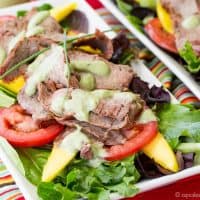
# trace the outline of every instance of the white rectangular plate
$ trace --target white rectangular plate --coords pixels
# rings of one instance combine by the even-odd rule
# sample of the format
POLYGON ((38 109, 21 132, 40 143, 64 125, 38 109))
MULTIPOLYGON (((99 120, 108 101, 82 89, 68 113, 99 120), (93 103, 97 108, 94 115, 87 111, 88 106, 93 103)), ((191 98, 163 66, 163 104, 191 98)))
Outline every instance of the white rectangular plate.
MULTIPOLYGON (((36 187, 29 183, 29 182, 19 171, 12 160, 9 157, 6 152, 7 150, 0 145, 0 156, 3 161, 14 178, 17 184, 24 196, 26 200, 39 200, 39 197, 37 195, 36 187)), ((176 181, 199 173, 200 171, 200 165, 199 167, 195 167, 188 169, 176 174, 165 176, 155 179, 141 182, 136 185, 140 188, 140 192, 142 192, 155 188, 163 186, 176 181)), ((94 32, 95 28, 99 28, 101 30, 108 30, 109 28, 108 26, 84 0, 68 0, 67 2, 64 0, 52 0, 51 3, 53 6, 64 5, 67 3, 76 1, 80 7, 77 8, 83 11, 87 11, 86 14, 89 20, 90 26, 90 32, 94 32)), ((156 84, 154 85, 160 86, 161 84, 152 74, 149 70, 143 63, 139 62, 133 62, 132 65, 134 69, 140 77, 151 85, 156 84)), ((47 0, 44 1, 34 2, 14 7, 6 9, 0 10, 0 15, 7 14, 15 14, 17 10, 30 9, 35 6, 42 4, 45 2, 50 2, 47 0)), ((177 103, 176 99, 172 96, 172 102, 177 103)), ((116 34, 112 33, 108 33, 112 37, 116 34)))
POLYGON ((137 30, 129 21, 126 17, 114 4, 111 0, 100 0, 105 7, 125 26, 130 32, 134 35, 146 46, 166 65, 185 85, 200 99, 200 87, 199 85, 194 79, 189 72, 187 72, 185 68, 181 65, 178 62, 157 46, 144 34, 137 30))

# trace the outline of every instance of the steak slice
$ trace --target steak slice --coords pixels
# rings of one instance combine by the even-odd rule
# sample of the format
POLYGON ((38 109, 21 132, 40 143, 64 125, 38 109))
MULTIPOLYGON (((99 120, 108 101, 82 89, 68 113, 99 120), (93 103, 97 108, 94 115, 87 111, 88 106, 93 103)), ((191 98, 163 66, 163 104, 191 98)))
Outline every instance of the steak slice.
POLYGON ((90 138, 102 143, 105 145, 110 146, 119 144, 123 144, 126 140, 126 139, 125 135, 122 134, 120 130, 109 130, 105 128, 99 127, 91 124, 87 122, 81 122, 77 120, 73 119, 61 119, 61 118, 57 121, 69 127, 74 127, 77 125, 79 125, 82 129, 82 131, 90 137, 90 138))
POLYGON ((142 112, 144 103, 138 95, 135 95, 135 101, 132 102, 125 98, 120 98, 116 97, 109 99, 105 99, 101 100, 97 107, 94 111, 90 113, 89 123, 98 126, 112 130, 116 130, 124 128, 129 128, 133 127, 134 123, 141 112, 142 112))
POLYGON ((53 119, 52 115, 47 111, 46 111, 42 105, 38 100, 37 94, 33 95, 35 96, 29 97, 29 96, 25 94, 25 89, 23 88, 20 92, 17 97, 18 102, 21 106, 22 108, 26 110, 27 113, 32 114, 32 118, 39 123, 45 121, 47 121, 53 119))
POLYGON ((122 134, 120 130, 110 130, 100 127, 92 125, 89 123, 81 122, 77 122, 77 124, 81 126, 84 133, 85 133, 89 136, 98 141, 103 143, 105 145, 110 146, 119 144, 123 144, 126 140, 125 136, 122 134))
POLYGON ((85 60, 93 62, 93 61, 100 60, 104 62, 109 66, 110 70, 110 74, 106 76, 102 76, 94 75, 95 76, 96 84, 96 89, 102 89, 121 90, 126 90, 129 86, 134 75, 134 73, 132 69, 127 65, 120 65, 114 64, 101 57, 97 55, 93 55, 85 53, 78 51, 70 51, 69 50, 68 55, 70 61, 75 60, 85 60))
POLYGON ((182 49, 187 41, 191 43, 197 55, 200 55, 200 41, 199 37, 200 33, 200 28, 199 26, 189 29, 187 29, 182 26, 182 22, 187 18, 193 15, 199 15, 200 13, 200 1, 198 0, 175 0, 177 1, 171 0, 161 0, 161 3, 164 8, 168 11, 173 21, 174 29, 175 30, 176 44, 178 50, 182 49))
MULTIPOLYGON (((0 75, 4 74, 7 70, 17 64, 21 61, 35 53, 42 49, 43 48, 48 47, 54 42, 51 40, 39 37, 29 37, 31 38, 26 38, 18 43, 11 51, 4 62, 0 67, 0 75)), ((10 74, 5 77, 4 80, 8 82, 14 80, 18 74, 17 72, 16 74, 17 69, 10 74)))
POLYGON ((50 16, 46 18, 40 25, 44 29, 44 33, 40 34, 40 36, 45 38, 50 39, 56 42, 60 42, 64 40, 63 30, 61 26, 53 17, 50 16))
MULTIPOLYGON (((50 39, 57 42, 63 41, 64 37, 62 33, 63 33, 63 30, 61 26, 53 17, 49 16, 47 18, 42 21, 39 25, 39 26, 43 28, 44 32, 38 35, 45 38, 50 39)), ((28 12, 24 18, 22 18, 24 26, 24 29, 27 30, 27 27, 29 22, 34 15, 37 14, 38 11, 34 8, 32 10, 28 12)))
POLYGON ((78 47, 84 45, 82 46, 87 45, 92 47, 92 48, 101 50, 102 54, 102 56, 108 60, 112 57, 113 53, 113 47, 112 40, 107 37, 104 33, 98 30, 96 30, 96 32, 94 36, 86 38, 82 38, 78 40, 73 45, 74 47, 78 47))

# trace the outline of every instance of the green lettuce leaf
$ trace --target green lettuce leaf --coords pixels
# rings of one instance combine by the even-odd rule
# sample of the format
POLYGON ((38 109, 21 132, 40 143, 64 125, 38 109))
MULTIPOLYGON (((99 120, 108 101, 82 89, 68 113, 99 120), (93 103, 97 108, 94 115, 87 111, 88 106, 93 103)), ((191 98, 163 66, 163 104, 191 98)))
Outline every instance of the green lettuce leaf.
POLYGON ((128 15, 126 16, 130 23, 139 31, 143 33, 143 21, 137 17, 133 15, 128 15))
POLYGON ((23 164, 25 171, 25 175, 26 177, 32 184, 37 185, 40 183, 42 174, 43 168, 47 161, 50 151, 45 149, 24 148, 18 148, 17 151, 20 158, 23 164))
POLYGON ((192 44, 188 42, 186 42, 183 48, 184 49, 181 49, 179 53, 180 53, 180 56, 184 59, 187 64, 187 68, 190 72, 194 73, 198 73, 200 70, 200 57, 198 57, 192 47, 192 44))
POLYGON ((143 23, 142 20, 137 17, 133 15, 132 14, 131 12, 133 8, 130 4, 127 3, 122 0, 116 0, 117 5, 120 11, 125 14, 127 18, 134 27, 141 32, 143 32, 142 25, 143 27, 143 23))
POLYGON ((38 189, 38 194, 42 200, 48 200, 52 196, 56 196, 55 200, 65 200, 78 199, 82 198, 90 200, 109 200, 111 195, 117 195, 123 197, 130 197, 135 195, 138 191, 134 184, 137 182, 140 176, 134 165, 134 158, 130 157, 120 162, 105 162, 101 164, 96 168, 90 166, 88 162, 82 159, 75 159, 60 176, 55 179, 54 182, 48 183, 43 182, 39 184, 38 189))
POLYGON ((159 119, 159 127, 160 131, 165 137, 169 143, 172 148, 175 149, 180 142, 181 136, 188 137, 192 139, 196 142, 200 142, 200 110, 195 110, 192 106, 188 106, 177 104, 166 104, 160 107, 159 107, 157 111, 157 115, 159 119))
POLYGON ((122 12, 126 15, 129 15, 131 13, 132 7, 130 4, 126 3, 122 0, 116 0, 117 5, 118 7, 121 11, 122 12))

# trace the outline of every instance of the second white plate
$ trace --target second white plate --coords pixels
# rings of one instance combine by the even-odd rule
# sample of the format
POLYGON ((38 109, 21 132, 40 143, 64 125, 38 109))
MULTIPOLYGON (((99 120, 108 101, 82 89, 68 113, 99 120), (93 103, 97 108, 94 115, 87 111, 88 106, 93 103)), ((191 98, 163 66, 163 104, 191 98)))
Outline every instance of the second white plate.
POLYGON ((176 60, 171 57, 157 46, 144 34, 137 30, 129 21, 126 17, 114 4, 111 0, 100 0, 105 7, 125 26, 130 32, 134 35, 146 46, 166 65, 185 85, 194 93, 199 100, 200 98, 200 86, 194 79, 189 72, 187 72, 185 68, 177 62, 176 61, 176 60))

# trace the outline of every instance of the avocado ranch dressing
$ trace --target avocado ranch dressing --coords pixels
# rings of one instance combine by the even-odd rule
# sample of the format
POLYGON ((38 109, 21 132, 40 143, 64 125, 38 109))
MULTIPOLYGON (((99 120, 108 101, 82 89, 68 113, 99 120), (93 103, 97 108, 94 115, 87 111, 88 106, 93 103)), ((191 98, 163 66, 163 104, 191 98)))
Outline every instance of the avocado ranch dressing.
POLYGON ((103 147, 103 144, 100 143, 89 139, 87 135, 81 131, 81 127, 77 125, 75 130, 66 136, 61 140, 56 143, 56 146, 61 149, 65 151, 70 156, 75 157, 78 152, 80 151, 83 146, 89 144, 91 148, 91 150, 93 157, 91 160, 88 160, 88 165, 92 166, 93 167, 98 167, 101 163, 105 161, 104 159, 106 156, 106 151, 103 147), (74 142, 75 141, 77 142, 74 142))
POLYGON ((71 70, 82 72, 80 76, 80 86, 82 89, 89 90, 93 90, 95 87, 95 79, 94 75, 103 76, 108 76, 110 73, 110 69, 108 65, 104 61, 98 60, 91 61, 85 60, 73 60, 70 62, 70 66, 71 70))
POLYGON ((71 93, 71 98, 67 98, 67 95, 68 91, 66 88, 66 93, 62 93, 61 95, 53 95, 51 104, 50 109, 52 112, 58 114, 56 115, 61 115, 64 113, 73 113, 75 118, 80 121, 83 121, 88 122, 90 112, 96 108, 100 101, 100 100, 109 98, 118 99, 127 100, 125 101, 131 102, 137 99, 137 95, 136 95, 131 92, 124 92, 109 90, 104 90, 100 89, 92 91, 87 91, 80 89, 74 89, 71 93))
POLYGON ((25 89, 25 93, 29 96, 30 96, 34 95, 36 91, 37 85, 45 80, 53 68, 56 67, 57 63, 58 63, 59 59, 62 59, 63 53, 63 48, 60 46, 54 45, 48 53, 48 55, 44 54, 43 54, 36 59, 28 68, 28 73, 32 72, 31 76, 28 78, 25 89), (45 55, 44 57, 42 56, 45 55), (53 58, 55 59, 52 59, 53 58))
POLYGON ((12 38, 8 45, 8 52, 10 52, 15 46, 18 42, 24 39, 24 37, 28 37, 36 35, 44 32, 44 28, 38 25, 41 24, 50 14, 50 12, 48 11, 41 11, 39 12, 38 12, 34 15, 33 15, 28 24, 26 32, 25 30, 23 30, 17 34, 14 38, 12 38))

